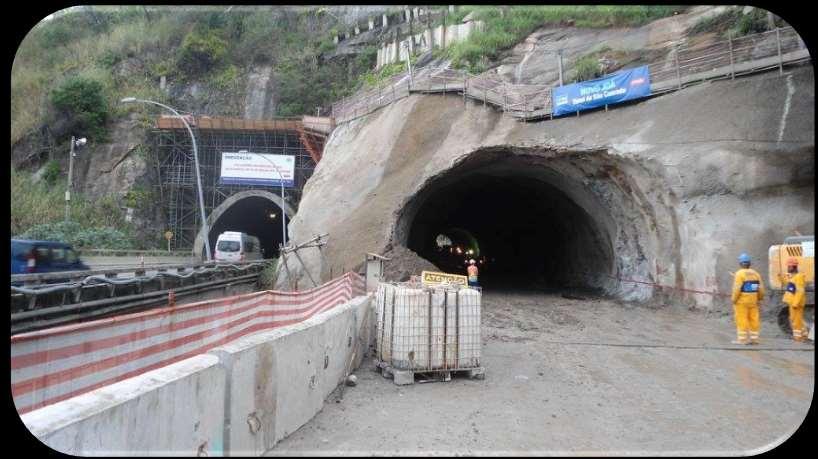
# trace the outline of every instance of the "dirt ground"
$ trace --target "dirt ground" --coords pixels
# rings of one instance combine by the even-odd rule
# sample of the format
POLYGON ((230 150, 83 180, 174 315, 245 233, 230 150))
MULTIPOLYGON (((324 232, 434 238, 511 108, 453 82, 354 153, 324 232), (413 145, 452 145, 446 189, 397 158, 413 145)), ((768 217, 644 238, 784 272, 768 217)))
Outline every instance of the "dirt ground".
POLYGON ((358 386, 346 388, 342 401, 335 392, 311 421, 279 443, 268 455, 382 455, 703 454, 754 454, 776 447, 798 428, 808 412, 814 389, 814 345, 792 342, 770 318, 762 324, 762 344, 749 347, 729 344, 736 334, 728 314, 709 314, 673 307, 659 308, 620 303, 602 298, 568 299, 557 293, 483 293, 483 351, 484 381, 455 376, 451 381, 398 386, 375 371, 370 359, 356 371, 358 386))

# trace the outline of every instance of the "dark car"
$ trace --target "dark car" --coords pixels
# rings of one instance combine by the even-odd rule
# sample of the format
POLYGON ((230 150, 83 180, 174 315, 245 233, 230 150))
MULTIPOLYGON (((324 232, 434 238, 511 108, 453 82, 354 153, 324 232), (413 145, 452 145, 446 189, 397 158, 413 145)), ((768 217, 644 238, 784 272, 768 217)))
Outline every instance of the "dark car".
POLYGON ((53 241, 44 241, 11 239, 11 274, 42 273, 81 270, 91 269, 81 261, 76 253, 69 244, 53 241))

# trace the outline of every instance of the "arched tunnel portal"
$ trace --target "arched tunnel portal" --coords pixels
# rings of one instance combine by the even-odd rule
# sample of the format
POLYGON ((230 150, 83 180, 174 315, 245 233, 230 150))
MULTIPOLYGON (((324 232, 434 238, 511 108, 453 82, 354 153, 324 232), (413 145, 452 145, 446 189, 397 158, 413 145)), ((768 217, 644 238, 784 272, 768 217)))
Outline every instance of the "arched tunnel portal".
POLYGON ((476 259, 480 272, 480 282, 483 287, 543 288, 580 287, 622 293, 623 289, 638 290, 637 297, 646 297, 649 293, 637 285, 623 286, 617 279, 622 273, 651 280, 655 254, 660 241, 655 231, 657 218, 652 205, 639 191, 621 163, 604 152, 548 153, 529 154, 496 149, 476 152, 457 165, 433 178, 407 202, 399 217, 394 236, 396 242, 412 250, 444 271, 465 274, 468 259, 476 259))
MULTIPOLYGON (((214 252, 218 235, 226 231, 233 231, 242 232, 258 237, 265 258, 273 258, 278 256, 278 248, 282 240, 281 218, 285 218, 285 228, 295 211, 285 200, 282 204, 280 196, 265 190, 249 190, 232 195, 208 215, 208 236, 211 252, 214 252), (283 206, 285 215, 281 215, 283 206)), ((193 253, 204 253, 204 233, 200 230, 194 243, 193 253)))

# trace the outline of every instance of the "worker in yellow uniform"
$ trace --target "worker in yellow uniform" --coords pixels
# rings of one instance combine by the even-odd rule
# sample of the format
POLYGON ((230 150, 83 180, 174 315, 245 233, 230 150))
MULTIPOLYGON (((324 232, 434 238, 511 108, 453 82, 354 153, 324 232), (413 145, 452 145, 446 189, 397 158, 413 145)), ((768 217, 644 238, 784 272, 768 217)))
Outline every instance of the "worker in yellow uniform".
POLYGON ((761 277, 758 272, 750 268, 751 261, 748 254, 743 253, 737 258, 741 267, 735 274, 732 296, 737 332, 737 339, 734 344, 748 344, 748 337, 750 344, 758 344, 760 329, 760 303, 764 296, 764 290, 761 277))
POLYGON ((788 273, 787 277, 786 290, 783 297, 783 302, 789 306, 789 314, 793 335, 794 341, 805 341, 808 335, 808 331, 803 320, 804 307, 806 302, 805 289, 806 282, 804 273, 798 272, 798 260, 792 257, 787 260, 787 267, 788 273))

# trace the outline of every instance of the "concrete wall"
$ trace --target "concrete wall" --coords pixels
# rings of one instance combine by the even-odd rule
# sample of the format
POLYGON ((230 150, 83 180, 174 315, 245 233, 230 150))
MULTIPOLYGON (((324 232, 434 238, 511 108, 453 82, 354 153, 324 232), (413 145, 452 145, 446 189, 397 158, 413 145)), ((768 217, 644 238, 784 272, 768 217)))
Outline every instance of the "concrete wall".
POLYGON ((374 314, 366 312, 371 308, 371 296, 357 298, 296 324, 238 339, 209 352, 25 414, 20 417, 32 433, 47 445, 61 452, 82 455, 124 454, 133 455, 259 455, 273 448, 275 444, 311 419, 321 409, 325 398, 341 383, 354 349, 360 350, 350 368, 356 368, 371 345, 374 314))
POLYGON ((43 443, 60 452, 76 455, 195 455, 201 451, 211 455, 222 455, 222 423, 224 416, 224 393, 226 373, 215 355, 200 355, 50 406, 20 416, 29 430, 43 443))
MULTIPOLYGON (((303 322, 286 328, 249 337, 213 350, 228 371, 226 414, 225 447, 234 455, 258 455, 273 448, 276 443, 310 420, 322 407, 325 399, 340 383, 357 342, 359 349, 366 350, 371 342, 370 326, 364 326, 364 315, 368 324, 375 316, 367 311, 371 306, 370 297, 356 299, 344 305, 303 322)), ((360 365, 362 354, 358 353, 351 369, 360 365)))
POLYGON ((473 30, 482 26, 482 21, 471 21, 463 24, 440 26, 433 29, 428 29, 413 35, 409 36, 398 42, 389 42, 382 45, 378 50, 376 68, 393 63, 406 61, 408 57, 407 46, 411 46, 414 55, 431 50, 434 47, 448 47, 453 44, 466 39, 473 30))

